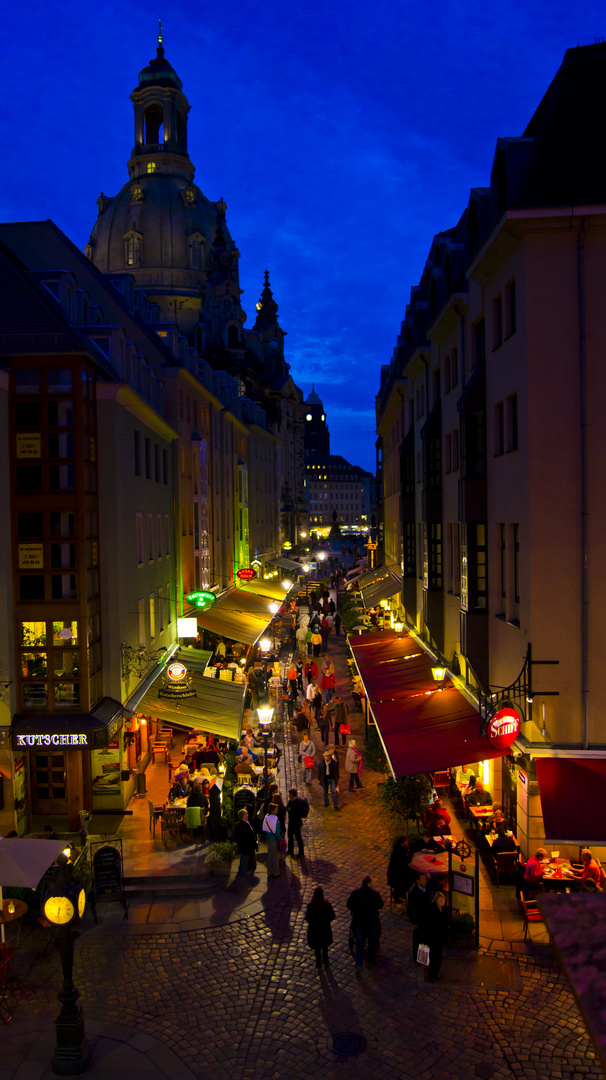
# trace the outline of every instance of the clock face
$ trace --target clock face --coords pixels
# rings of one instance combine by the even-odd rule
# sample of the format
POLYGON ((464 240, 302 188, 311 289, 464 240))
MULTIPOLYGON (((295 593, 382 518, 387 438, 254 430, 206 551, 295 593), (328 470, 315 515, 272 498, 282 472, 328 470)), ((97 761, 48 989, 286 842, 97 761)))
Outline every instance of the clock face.
POLYGON ((78 913, 79 917, 82 917, 84 913, 86 902, 86 894, 84 888, 82 888, 79 893, 78 898, 78 913))
POLYGON ((49 921, 57 925, 65 925, 73 919, 75 912, 74 905, 67 897, 61 896, 54 896, 47 899, 44 905, 44 914, 49 921))
POLYGON ((278 345, 277 341, 273 340, 271 341, 270 342, 270 348, 273 350, 277 350, 278 346, 278 345))

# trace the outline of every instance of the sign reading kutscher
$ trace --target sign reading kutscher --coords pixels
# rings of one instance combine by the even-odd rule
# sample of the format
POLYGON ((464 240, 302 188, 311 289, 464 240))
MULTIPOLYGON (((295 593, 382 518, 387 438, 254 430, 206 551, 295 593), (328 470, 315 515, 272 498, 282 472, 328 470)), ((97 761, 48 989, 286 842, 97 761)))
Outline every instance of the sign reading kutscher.
POLYGON ((54 733, 22 734, 16 731, 13 735, 13 749, 27 749, 47 747, 62 748, 85 748, 91 746, 90 733, 71 732, 67 733, 54 733))
POLYGON ((516 709, 512 707, 506 707, 497 711, 488 722, 486 733, 488 740, 493 748, 499 750, 506 750, 513 744, 520 731, 520 717, 516 709))

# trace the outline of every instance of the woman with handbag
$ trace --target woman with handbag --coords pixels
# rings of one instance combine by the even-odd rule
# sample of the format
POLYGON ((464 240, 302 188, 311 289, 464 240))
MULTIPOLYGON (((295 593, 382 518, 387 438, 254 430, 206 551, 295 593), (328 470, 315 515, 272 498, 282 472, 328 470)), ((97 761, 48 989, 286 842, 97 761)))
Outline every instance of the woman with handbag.
POLYGON ((281 834, 280 825, 277 814, 278 807, 275 803, 271 803, 268 808, 268 811, 263 822, 262 830, 267 846, 267 874, 268 878, 280 877, 280 846, 281 834))
POLYGON ((302 741, 299 746, 299 760, 302 761, 304 768, 304 781, 310 787, 312 780, 312 773, 315 763, 315 746, 308 733, 305 733, 302 741))
POLYGON ((360 753, 356 748, 356 743, 353 738, 349 743, 345 761, 345 770, 349 776, 349 790, 354 791, 354 783, 357 788, 363 788, 359 776, 359 772, 361 771, 362 757, 360 753))

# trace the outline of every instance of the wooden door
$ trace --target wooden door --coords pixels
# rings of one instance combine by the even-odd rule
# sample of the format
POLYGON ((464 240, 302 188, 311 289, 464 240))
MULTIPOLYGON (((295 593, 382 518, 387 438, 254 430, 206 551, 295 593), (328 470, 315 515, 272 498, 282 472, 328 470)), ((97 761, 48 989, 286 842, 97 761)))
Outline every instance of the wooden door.
POLYGON ((53 750, 51 751, 30 751, 30 760, 32 809, 32 815, 60 815, 67 814, 68 807, 67 798, 67 764, 65 752, 53 750))

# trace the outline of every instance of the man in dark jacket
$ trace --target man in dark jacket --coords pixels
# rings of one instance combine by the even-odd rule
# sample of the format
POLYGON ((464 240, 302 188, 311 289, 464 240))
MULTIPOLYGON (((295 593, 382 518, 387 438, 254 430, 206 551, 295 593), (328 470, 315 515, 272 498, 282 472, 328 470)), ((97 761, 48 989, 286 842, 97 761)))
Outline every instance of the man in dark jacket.
POLYGON ((245 874, 249 868, 252 873, 256 868, 256 843, 253 829, 249 822, 246 809, 241 809, 238 814, 238 820, 234 828, 234 839, 240 856, 240 860, 238 874, 245 874))
POLYGON ((296 838, 298 848, 298 856, 302 858, 304 854, 304 847, 301 829, 304 813, 306 817, 309 805, 307 801, 299 798, 296 789, 289 789, 289 799, 286 806, 286 811, 288 819, 288 842, 287 853, 294 857, 294 843, 296 838))
POLYGON ((324 796, 324 806, 328 808, 329 802, 329 789, 332 796, 334 809, 339 811, 338 802, 338 796, 337 787, 339 779, 339 761, 331 749, 325 751, 319 766, 319 781, 323 788, 324 796))
POLYGON ((505 828, 501 823, 497 828, 497 836, 492 845, 492 852, 495 857, 499 853, 512 853, 516 851, 517 846, 513 836, 507 836, 505 828))
POLYGON ((475 789, 467 796, 466 800, 467 806, 490 806, 493 801, 490 792, 485 789, 481 781, 477 779, 475 789))
POLYGON ((417 961, 418 944, 427 943, 428 924, 431 906, 431 899, 427 886, 429 877, 423 873, 418 873, 416 882, 408 892, 407 901, 407 909, 409 918, 413 926, 413 941, 412 945, 413 961, 417 961))
POLYGON ((347 907, 350 911, 352 916, 352 930, 356 946, 356 969, 361 969, 363 962, 365 941, 368 940, 368 960, 370 964, 375 964, 380 940, 380 921, 379 912, 383 905, 383 899, 377 891, 371 888, 372 882, 371 876, 366 876, 363 881, 361 888, 353 891, 347 901, 347 907))

